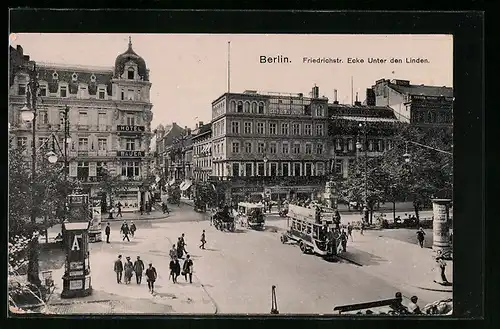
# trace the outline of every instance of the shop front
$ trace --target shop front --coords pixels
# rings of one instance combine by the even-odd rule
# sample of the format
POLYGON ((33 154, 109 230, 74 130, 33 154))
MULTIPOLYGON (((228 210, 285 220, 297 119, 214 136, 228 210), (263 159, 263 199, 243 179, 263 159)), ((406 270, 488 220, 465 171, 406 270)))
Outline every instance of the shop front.
POLYGON ((264 187, 232 187, 231 190, 231 202, 234 206, 240 202, 248 201, 246 202, 259 202, 262 200, 264 192, 264 187))
POLYGON ((289 200, 294 198, 299 199, 320 199, 324 191, 324 187, 315 185, 316 186, 270 186, 265 188, 266 192, 266 195, 269 195, 271 200, 275 201, 288 199, 289 200))

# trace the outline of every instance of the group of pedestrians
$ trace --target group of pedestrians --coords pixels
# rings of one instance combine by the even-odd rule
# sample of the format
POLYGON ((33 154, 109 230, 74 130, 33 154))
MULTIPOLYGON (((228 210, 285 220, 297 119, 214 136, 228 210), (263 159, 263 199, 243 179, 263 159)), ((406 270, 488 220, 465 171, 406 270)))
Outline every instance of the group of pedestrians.
MULTIPOLYGON (((170 272, 170 276, 172 279, 173 283, 177 283, 177 277, 182 274, 185 278, 186 282, 189 280, 190 283, 192 283, 193 268, 194 264, 191 258, 186 249, 185 235, 183 232, 179 238, 178 237, 177 245, 173 245, 171 250, 169 251, 169 255, 171 259, 169 264, 170 272), (179 260, 183 258, 185 252, 186 258, 182 266, 182 272, 181 267, 179 260)), ((203 229, 202 238, 202 245, 200 245, 200 248, 204 249, 205 239, 205 232, 203 229)))
POLYGON ((154 283, 157 278, 157 273, 151 262, 146 270, 144 263, 138 255, 136 261, 132 264, 131 257, 127 256, 125 262, 122 262, 122 255, 119 255, 114 264, 114 270, 116 274, 116 279, 118 284, 122 284, 122 280, 124 277, 124 283, 128 285, 131 283, 132 276, 135 274, 136 278, 136 282, 139 286, 142 282, 143 273, 145 274, 148 284, 149 291, 152 293, 154 292, 154 283))
MULTIPOLYGON (((130 226, 125 222, 121 225, 120 232, 123 236, 122 241, 125 241, 126 238, 130 243, 130 240, 129 235, 133 237, 135 236, 135 232, 137 231, 137 227, 132 220, 130 226)), ((111 229, 109 221, 105 227, 106 243, 110 243, 110 239, 111 229)))

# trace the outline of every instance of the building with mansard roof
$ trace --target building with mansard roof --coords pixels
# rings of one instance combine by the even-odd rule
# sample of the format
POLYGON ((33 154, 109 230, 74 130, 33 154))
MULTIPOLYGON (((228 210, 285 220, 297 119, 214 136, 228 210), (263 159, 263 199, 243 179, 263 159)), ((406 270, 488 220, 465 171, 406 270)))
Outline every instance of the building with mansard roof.
MULTIPOLYGON (((68 106, 69 134, 72 141, 68 144, 69 152, 69 176, 82 182, 85 190, 93 196, 101 196, 102 200, 109 201, 109 197, 99 191, 98 184, 101 179, 104 168, 121 177, 130 187, 113 198, 115 203, 120 202, 123 206, 123 211, 137 210, 142 202, 148 199, 143 182, 150 172, 149 147, 151 136, 152 105, 150 101, 151 82, 145 60, 134 52, 130 38, 127 50, 116 58, 114 67, 97 67, 85 65, 72 65, 56 63, 37 63, 38 91, 36 131, 37 140, 31 141, 31 123, 23 122, 20 117, 20 109, 27 103, 26 96, 29 79, 27 71, 19 71, 12 76, 9 98, 9 120, 16 136, 15 147, 24 147, 34 142, 38 146, 46 145, 45 141, 55 136, 60 146, 64 146, 64 109, 68 106)), ((63 155, 58 158, 63 162, 63 155)))

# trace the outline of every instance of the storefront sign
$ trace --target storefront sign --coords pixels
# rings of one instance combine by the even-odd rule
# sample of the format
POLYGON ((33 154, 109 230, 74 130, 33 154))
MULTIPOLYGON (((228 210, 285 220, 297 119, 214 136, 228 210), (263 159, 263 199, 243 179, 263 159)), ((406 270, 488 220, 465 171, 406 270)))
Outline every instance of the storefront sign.
POLYGON ((241 188, 233 188, 231 189, 232 193, 263 193, 264 189, 261 187, 243 187, 241 188))
POLYGON ((136 158, 145 157, 145 151, 118 151, 117 154, 118 157, 123 157, 136 158))
POLYGON ((76 290, 81 289, 83 288, 83 284, 82 280, 74 280, 70 281, 69 288, 71 290, 76 290))
POLYGON ((125 125, 117 125, 117 131, 120 132, 143 132, 145 131, 145 127, 143 126, 125 125))

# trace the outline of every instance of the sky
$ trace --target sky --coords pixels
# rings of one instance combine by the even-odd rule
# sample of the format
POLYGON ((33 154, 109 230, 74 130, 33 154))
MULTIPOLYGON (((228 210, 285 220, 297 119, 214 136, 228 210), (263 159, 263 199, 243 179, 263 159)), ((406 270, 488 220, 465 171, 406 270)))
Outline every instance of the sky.
POLYGON ((230 92, 240 92, 250 90, 291 93, 302 93, 307 96, 315 84, 319 87, 319 93, 333 100, 334 88, 338 91, 339 103, 351 103, 351 76, 354 93, 359 92, 359 100, 364 102, 366 89, 382 78, 409 80, 411 84, 421 84, 453 87, 453 40, 451 35, 343 35, 213 34, 32 34, 11 34, 9 42, 13 46, 22 45, 25 54, 35 61, 55 63, 112 67, 117 56, 126 51, 130 35, 134 51, 144 59, 150 72, 151 94, 153 117, 152 128, 174 122, 182 126, 194 127, 198 121, 211 122, 211 102, 228 91, 228 42, 230 42, 230 92), (341 59, 343 63, 303 63, 304 57, 341 59), (289 63, 260 63, 261 56, 272 57, 282 56, 288 58, 289 63), (429 63, 417 64, 404 63, 406 58, 426 58, 429 63), (368 58, 385 58, 387 63, 368 63, 368 58), (364 63, 348 63, 348 58, 364 59, 364 63), (403 63, 389 63, 391 58, 403 59, 403 63))

